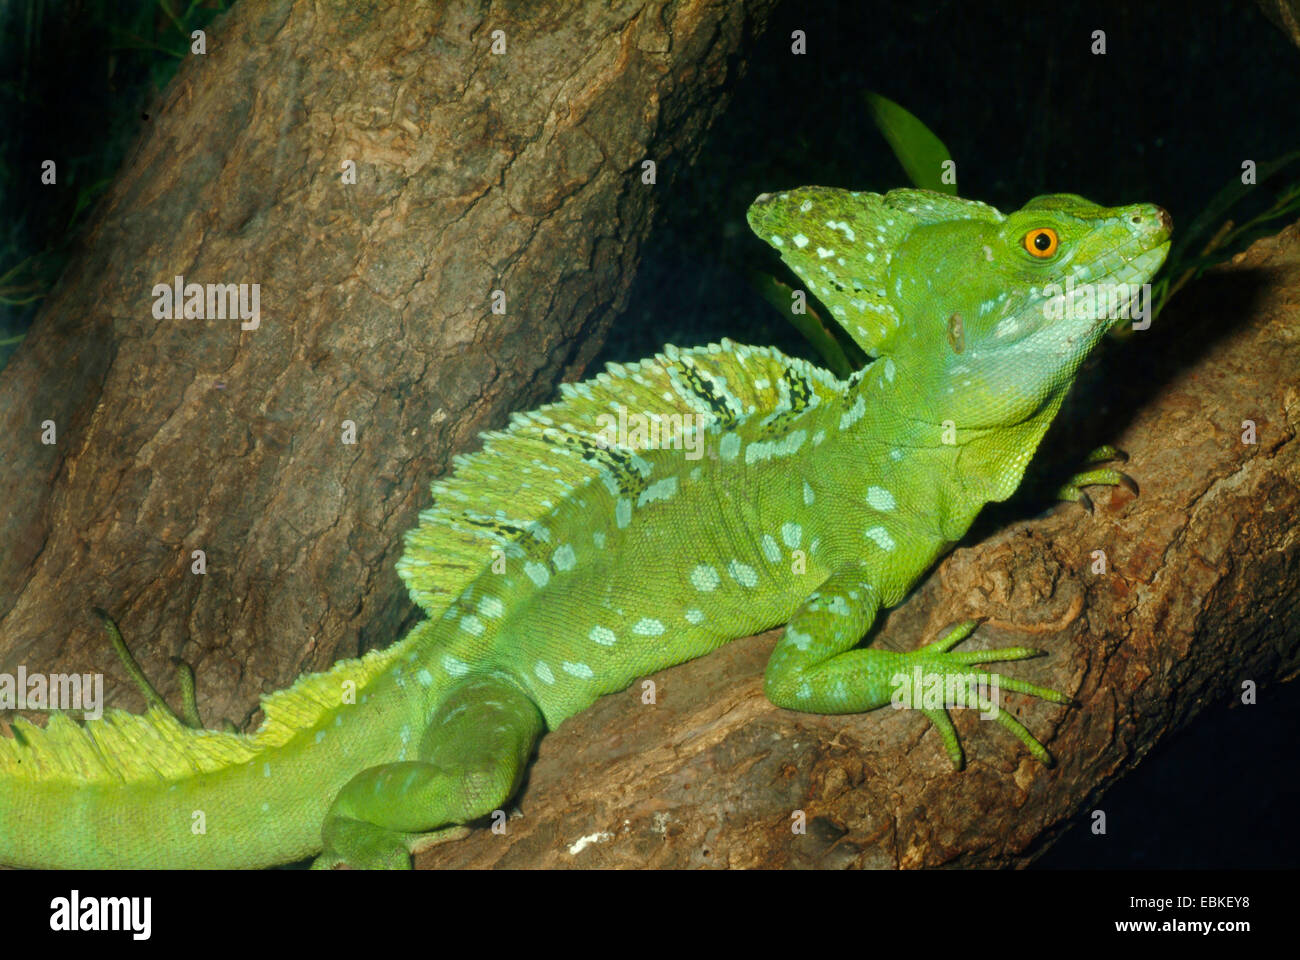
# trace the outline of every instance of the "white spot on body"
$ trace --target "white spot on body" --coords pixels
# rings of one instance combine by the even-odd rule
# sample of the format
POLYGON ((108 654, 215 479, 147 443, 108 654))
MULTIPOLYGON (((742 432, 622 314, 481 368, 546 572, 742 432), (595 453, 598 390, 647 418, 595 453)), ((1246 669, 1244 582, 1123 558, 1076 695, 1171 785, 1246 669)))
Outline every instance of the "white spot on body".
POLYGON ((867 489, 866 498, 869 505, 874 509, 881 511, 889 511, 895 509, 896 505, 895 499, 889 491, 881 487, 872 486, 867 489))
POLYGON ((847 429, 857 422, 865 413, 865 398, 859 393, 852 407, 841 416, 839 423, 839 428, 843 430, 847 429))
POLYGON ((810 635, 787 625, 785 633, 785 638, 794 646, 801 651, 806 651, 812 644, 812 639, 810 635))
POLYGON ((728 563, 727 570, 732 579, 740 585, 749 588, 755 587, 758 582, 758 574, 753 568, 734 559, 728 563))
POLYGON ((843 596, 836 596, 827 603, 826 609, 837 616, 848 616, 851 611, 843 596))
POLYGON ((867 530, 864 535, 873 541, 882 549, 886 551, 892 551, 895 546, 894 540, 882 526, 877 526, 867 530))
POLYGON ((534 561, 530 561, 524 565, 524 572, 534 583, 537 587, 545 587, 549 581, 550 577, 549 569, 543 564, 534 561))
POLYGON ((753 442, 746 448, 745 459, 745 464, 751 464, 775 457, 792 455, 797 452, 806 438, 806 431, 798 430, 779 440, 753 442))
POLYGON ((717 588, 720 582, 720 577, 718 573, 712 566, 701 564, 694 567, 689 575, 690 584, 702 592, 710 592, 717 588))
POLYGON ((764 555, 769 562, 775 563, 780 561, 781 557, 781 551, 775 540, 768 534, 764 534, 761 540, 761 545, 764 555))
POLYGON ((637 506, 642 507, 651 502, 658 500, 668 500, 678 492, 678 479, 674 476, 664 478, 649 486, 639 496, 637 506))

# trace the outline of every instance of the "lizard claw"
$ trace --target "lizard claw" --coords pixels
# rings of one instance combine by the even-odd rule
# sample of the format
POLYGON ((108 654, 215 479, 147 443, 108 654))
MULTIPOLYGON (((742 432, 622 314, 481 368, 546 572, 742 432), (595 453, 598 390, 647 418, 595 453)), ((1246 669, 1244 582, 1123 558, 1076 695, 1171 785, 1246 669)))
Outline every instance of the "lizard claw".
MULTIPOLYGON (((1136 496, 1140 493, 1138 485, 1132 477, 1118 470, 1111 468, 1103 467, 1078 472, 1057 490, 1056 498, 1061 500, 1076 501, 1091 514, 1095 514, 1095 506, 1093 500, 1083 491, 1083 487, 1093 485, 1122 486, 1136 496)), ((1110 461, 1127 461, 1129 458, 1127 453, 1112 446, 1107 445, 1096 448, 1085 459, 1085 463, 1092 464, 1110 461)))
MULTIPOLYGON (((975 703, 985 716, 991 717, 1022 741, 1033 756, 1050 768, 1054 763, 1051 754, 1022 724, 985 695, 980 695, 975 684, 992 684, 995 690, 1005 689, 1066 705, 1075 705, 1072 698, 1058 691, 992 672, 973 671, 969 668, 975 664, 1015 661, 1043 655, 1044 650, 1022 647, 951 652, 951 648, 966 638, 982 622, 982 618, 963 622, 953 627, 933 643, 916 648, 907 655, 916 658, 923 671, 942 675, 947 679, 966 681, 971 687, 971 694, 981 696, 975 703)), ((952 763, 959 771, 964 765, 964 754, 954 726, 947 712, 949 705, 929 707, 921 709, 940 735, 952 763)))

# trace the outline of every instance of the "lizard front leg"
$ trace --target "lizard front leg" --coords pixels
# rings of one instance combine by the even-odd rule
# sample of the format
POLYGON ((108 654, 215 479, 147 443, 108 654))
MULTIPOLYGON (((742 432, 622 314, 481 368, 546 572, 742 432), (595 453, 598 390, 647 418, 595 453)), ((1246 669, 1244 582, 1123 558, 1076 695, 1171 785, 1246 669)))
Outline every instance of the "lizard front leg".
MULTIPOLYGON (((853 649, 875 620, 881 599, 865 567, 855 564, 838 570, 813 593, 793 616, 769 660, 765 674, 765 693, 774 704, 799 711, 836 714, 870 711, 894 702, 901 684, 911 682, 919 665, 923 677, 938 677, 951 689, 953 680, 965 686, 990 684, 1060 703, 1071 702, 1063 693, 997 674, 971 670, 973 664, 1017 660, 1040 655, 1042 651, 1021 647, 953 653, 949 651, 977 627, 976 620, 954 626, 940 641, 904 653, 874 648, 853 649)), ((965 758, 945 704, 927 705, 919 707, 939 732, 953 765, 960 770, 965 758)), ((1050 766, 1053 758, 1032 734, 996 704, 984 700, 978 705, 1019 738, 1036 758, 1050 766)))
POLYGON ((333 801, 322 828, 323 851, 313 864, 313 869, 326 869, 343 864, 356 868, 409 868, 411 853, 466 834, 462 824, 488 814, 507 801, 517 788, 544 723, 538 707, 516 684, 502 677, 466 677, 445 696, 425 730, 418 761, 398 762, 367 768, 346 784, 333 801))

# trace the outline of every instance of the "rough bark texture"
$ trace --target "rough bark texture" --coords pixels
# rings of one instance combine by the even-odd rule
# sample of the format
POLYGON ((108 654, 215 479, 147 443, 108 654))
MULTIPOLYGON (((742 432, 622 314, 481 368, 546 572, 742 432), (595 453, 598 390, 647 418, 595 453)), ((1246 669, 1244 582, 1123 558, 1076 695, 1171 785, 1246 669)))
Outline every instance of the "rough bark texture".
POLYGON ((393 567, 433 478, 484 429, 546 397, 559 379, 580 374, 624 300, 657 197, 726 103, 724 90, 748 31, 759 29, 771 3, 570 2, 357 4, 350 0, 244 0, 210 29, 206 56, 192 56, 169 87, 64 277, 0 381, 0 671, 104 671, 113 704, 141 707, 90 611, 95 604, 112 612, 165 693, 175 693, 165 658, 180 655, 197 668, 206 720, 252 721, 259 694, 362 649, 391 642, 414 617, 393 567), (155 320, 153 286, 179 275, 194 283, 260 283, 261 327, 246 331, 234 320, 155 320), (646 159, 657 163, 658 186, 641 182, 646 159), (206 553, 207 575, 190 572, 195 549, 206 553), (47 419, 58 429, 56 445, 39 443, 47 419), (356 185, 340 182, 344 161, 356 163, 356 185), (506 313, 490 312, 492 291, 504 291, 506 313), (356 424, 357 443, 342 443, 345 420, 356 424), (503 30, 505 55, 490 49, 503 30))
POLYGON ((1300 48, 1300 0, 1256 0, 1256 4, 1266 17, 1285 34, 1292 43, 1300 48))
POLYGON ((607 698, 547 736, 505 836, 484 830, 421 855, 419 866, 904 867, 1020 865, 1045 848, 1062 825, 1208 703, 1241 697, 1242 684, 1291 679, 1300 663, 1300 349, 1300 225, 1295 225, 1184 291, 1149 331, 1108 352, 1059 424, 1075 452, 1108 438, 1127 450, 1142 494, 1095 488, 1096 514, 1065 503, 1038 518, 1015 522, 948 557, 908 602, 889 617, 875 642, 906 650, 962 618, 990 617, 967 645, 1041 647, 1050 656, 1005 667, 1008 674, 1069 692, 1079 704, 1068 709, 1008 693, 1003 701, 1058 757, 1055 769, 1043 768, 1000 728, 961 710, 954 717, 967 751, 967 770, 954 773, 936 735, 914 711, 825 718, 776 709, 762 696, 761 675, 777 632, 736 642, 705 658, 652 676, 657 702, 645 704, 641 686, 607 698), (1243 444, 1243 420, 1256 423, 1258 443, 1243 444), (794 811, 807 814, 806 834, 791 833, 794 811), (1106 555, 1106 573, 1092 572, 1098 549, 1106 555))

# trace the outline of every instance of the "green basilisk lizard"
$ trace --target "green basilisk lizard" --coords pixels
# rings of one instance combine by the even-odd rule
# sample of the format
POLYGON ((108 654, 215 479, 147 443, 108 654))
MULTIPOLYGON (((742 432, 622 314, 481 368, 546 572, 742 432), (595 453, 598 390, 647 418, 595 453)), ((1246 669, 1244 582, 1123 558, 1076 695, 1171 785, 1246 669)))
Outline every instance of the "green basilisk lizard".
MULTIPOLYGON (((433 502, 407 537, 399 572, 428 618, 392 646, 309 676, 264 699, 264 723, 251 735, 191 729, 155 702, 143 716, 114 711, 83 725, 56 713, 44 729, 19 720, 0 742, 0 863, 37 866, 240 867, 289 862, 319 853, 315 866, 403 867, 414 849, 452 837, 511 799, 541 733, 644 674, 702 655, 729 640, 788 623, 765 668, 765 694, 780 708, 848 714, 887 706, 916 667, 941 678, 979 678, 1063 704, 1061 693, 972 667, 1036 655, 1030 648, 954 652, 974 624, 961 624, 938 641, 905 653, 858 645, 882 609, 891 607, 967 529, 984 504, 1010 497, 1086 356, 1114 321, 1096 290, 1148 282, 1168 253, 1168 214, 1148 204, 1103 209, 1075 195, 1043 196, 1008 216, 984 204, 909 188, 880 195, 806 187, 757 198, 748 218, 874 362, 844 380, 773 349, 731 343, 676 349, 561 388, 561 401, 520 415, 433 485, 433 502)), ((963 755, 947 712, 925 709, 957 766, 963 755)), ((995 707, 995 718, 1043 761, 1049 753, 1019 722, 995 707)), ((1078 482, 1119 482, 1115 471, 1099 470, 1078 482)))

